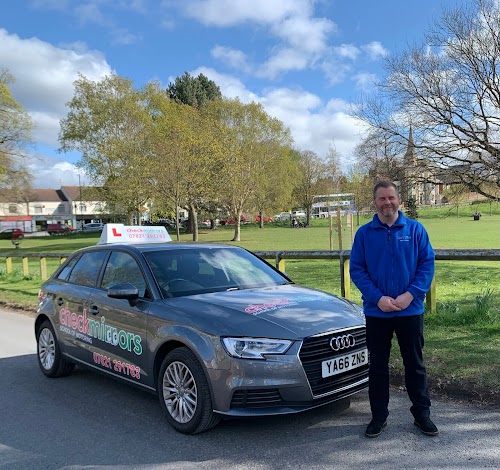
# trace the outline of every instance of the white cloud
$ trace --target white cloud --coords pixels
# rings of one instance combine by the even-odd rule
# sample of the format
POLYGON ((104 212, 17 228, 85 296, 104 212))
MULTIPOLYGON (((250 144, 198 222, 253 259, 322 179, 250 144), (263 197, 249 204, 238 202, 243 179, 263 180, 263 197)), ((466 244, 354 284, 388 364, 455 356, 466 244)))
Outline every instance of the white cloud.
POLYGON ((357 88, 358 88, 365 91, 373 89, 374 85, 375 84, 377 80, 377 76, 375 74, 369 73, 358 73, 353 76, 353 80, 355 81, 357 88))
POLYGON ((336 55, 342 58, 347 58, 351 60, 356 60, 360 52, 359 48, 351 44, 342 44, 339 46, 333 47, 332 49, 336 55))
MULTIPOLYGON (((268 28, 267 32, 277 38, 278 42, 275 47, 270 49, 270 54, 267 60, 259 67, 255 68, 257 77, 274 79, 283 73, 294 70, 303 70, 315 63, 321 53, 327 49, 328 43, 328 35, 337 30, 336 24, 331 20, 324 18, 313 18, 313 2, 309 0, 241 0, 237 1, 229 0, 186 0, 181 8, 184 15, 195 19, 204 25, 220 27, 230 27, 246 23, 251 23, 264 28, 268 28)), ((172 6, 172 2, 164 2, 163 6, 172 6)), ((245 72, 249 71, 248 67, 245 72)))
POLYGON ((218 84, 223 95, 230 98, 237 98, 246 103, 254 101, 262 104, 268 114, 281 120, 291 131, 296 147, 300 150, 311 150, 324 159, 333 143, 336 149, 342 156, 342 162, 345 166, 349 165, 352 150, 359 141, 362 133, 362 125, 353 117, 348 114, 349 105, 346 101, 332 99, 326 104, 316 95, 304 90, 285 88, 275 88, 264 90, 261 96, 249 91, 242 82, 230 76, 221 74, 210 68, 199 68, 189 73, 193 76, 197 76, 200 72, 218 84))
MULTIPOLYGON (((223 27, 232 26, 247 22, 253 22, 259 24, 273 24, 281 21, 289 17, 298 16, 306 17, 311 15, 312 9, 312 3, 308 0, 240 0, 236 1, 232 0, 185 0, 176 4, 182 11, 184 15, 195 19, 202 24, 223 27)), ((163 6, 171 6, 171 2, 164 2, 163 6)))
POLYGON ((361 48, 364 52, 368 54, 369 58, 372 60, 376 60, 380 58, 382 58, 388 55, 388 50, 383 47, 381 43, 377 41, 374 41, 370 43, 362 46, 361 47, 361 48))
MULTIPOLYGON (((205 67, 200 67, 190 72, 190 76, 197 76, 201 73, 211 80, 213 80, 220 88, 223 96, 234 99, 239 98, 241 102, 248 103, 253 101, 258 102, 260 97, 247 89, 243 83, 238 79, 232 76, 220 73, 211 68, 205 67)), ((170 82, 174 82, 174 78, 169 78, 170 82)))
POLYGON ((34 188, 58 189, 62 186, 75 186, 80 184, 87 186, 90 184, 81 169, 77 168, 74 164, 57 158, 47 157, 31 157, 28 167, 34 176, 32 184, 34 188))
POLYGON ((98 80, 113 71, 99 51, 83 51, 83 43, 78 43, 78 50, 58 48, 36 38, 22 39, 16 35, 10 34, 5 29, 0 29, 0 63, 9 70, 17 80, 11 87, 12 94, 31 116, 36 127, 34 134, 39 142, 53 146, 57 139, 59 128, 58 121, 67 114, 66 104, 72 97, 74 92, 73 83, 80 73, 91 80, 98 80))
POLYGON ((322 52, 326 47, 328 34, 336 30, 336 24, 329 20, 324 18, 312 18, 295 17, 286 19, 281 22, 274 25, 272 29, 275 35, 281 38, 295 48, 313 53, 322 52))
POLYGON ((261 66, 257 72, 257 76, 267 78, 273 79, 282 73, 292 70, 303 70, 309 65, 308 55, 299 50, 290 48, 284 48, 279 50, 273 55, 261 66))
POLYGON ((222 46, 215 46, 211 51, 211 55, 215 58, 219 60, 233 68, 246 72, 252 70, 247 61, 247 57, 242 51, 222 46))

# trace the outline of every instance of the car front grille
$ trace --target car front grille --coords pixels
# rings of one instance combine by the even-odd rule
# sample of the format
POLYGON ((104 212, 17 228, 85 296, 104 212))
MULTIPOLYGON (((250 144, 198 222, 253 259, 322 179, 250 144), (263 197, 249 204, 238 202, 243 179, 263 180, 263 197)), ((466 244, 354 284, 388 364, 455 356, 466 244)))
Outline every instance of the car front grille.
POLYGON ((327 335, 309 337, 304 339, 299 355, 312 391, 314 398, 321 397, 325 395, 343 395, 345 391, 352 388, 352 391, 357 391, 365 387, 367 383, 359 384, 367 378, 368 370, 368 364, 352 370, 328 377, 322 379, 322 363, 323 361, 337 357, 366 348, 366 331, 364 326, 338 332, 333 332, 327 335), (355 343, 352 347, 335 352, 330 346, 330 340, 334 337, 350 334, 355 338, 355 343))

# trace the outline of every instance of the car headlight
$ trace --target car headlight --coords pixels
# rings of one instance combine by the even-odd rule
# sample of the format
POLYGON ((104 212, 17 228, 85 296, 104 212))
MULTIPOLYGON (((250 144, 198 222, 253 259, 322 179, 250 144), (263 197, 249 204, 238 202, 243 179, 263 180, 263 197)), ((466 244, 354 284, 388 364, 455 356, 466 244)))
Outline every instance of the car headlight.
POLYGON ((255 359, 264 360, 266 355, 284 354, 292 344, 292 341, 287 340, 283 340, 260 338, 235 338, 227 337, 222 339, 223 345, 230 356, 246 359, 255 359))

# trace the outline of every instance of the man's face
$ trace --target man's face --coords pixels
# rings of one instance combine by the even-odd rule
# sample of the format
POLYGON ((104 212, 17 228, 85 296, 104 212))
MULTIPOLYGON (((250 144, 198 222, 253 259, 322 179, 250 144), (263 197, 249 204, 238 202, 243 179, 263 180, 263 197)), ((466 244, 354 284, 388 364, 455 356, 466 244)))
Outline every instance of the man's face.
POLYGON ((374 202, 377 209, 377 213, 382 221, 393 220, 397 219, 398 215, 398 211, 400 203, 399 197, 394 187, 384 188, 382 187, 377 189, 374 202))

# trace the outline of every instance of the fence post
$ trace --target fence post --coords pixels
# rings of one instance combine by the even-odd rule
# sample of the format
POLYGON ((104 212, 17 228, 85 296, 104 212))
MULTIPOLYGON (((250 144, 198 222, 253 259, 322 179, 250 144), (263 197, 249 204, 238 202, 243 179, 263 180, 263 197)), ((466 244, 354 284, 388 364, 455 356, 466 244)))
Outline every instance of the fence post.
POLYGON ((27 256, 23 256, 22 259, 22 265, 23 275, 25 276, 29 276, 29 263, 28 258, 27 256))
POLYGON ((6 264, 6 271, 7 273, 11 273, 12 271, 12 257, 8 256, 7 256, 5 260, 6 264))
POLYGON ((42 281, 47 279, 47 274, 46 257, 44 256, 40 256, 40 273, 42 281))
POLYGON ((284 273, 285 271, 285 259, 282 259, 279 253, 277 255, 276 253, 276 258, 275 265, 278 270, 284 273))
POLYGON ((426 294, 426 307, 428 311, 432 314, 436 313, 437 309, 436 292, 436 278, 434 274, 429 291, 426 294))
POLYGON ((340 255, 340 266, 341 288, 341 296, 349 300, 350 300, 351 296, 350 274, 349 271, 349 259, 346 259, 342 253, 340 255))

